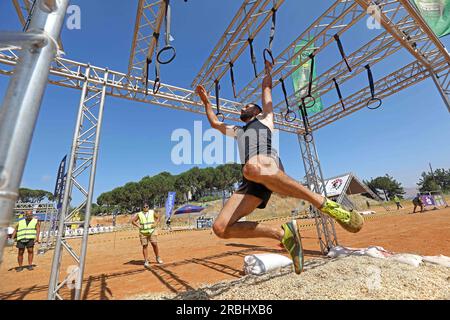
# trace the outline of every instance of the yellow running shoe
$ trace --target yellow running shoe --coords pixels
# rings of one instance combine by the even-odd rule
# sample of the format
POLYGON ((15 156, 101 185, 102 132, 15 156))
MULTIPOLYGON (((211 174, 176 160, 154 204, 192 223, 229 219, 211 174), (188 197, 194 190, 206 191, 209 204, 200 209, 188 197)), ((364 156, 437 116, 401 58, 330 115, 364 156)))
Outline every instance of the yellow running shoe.
POLYGON ((360 231, 364 224, 364 219, 361 214, 353 210, 349 211, 345 210, 341 205, 333 201, 326 199, 325 203, 320 210, 322 212, 329 215, 333 218, 346 230, 352 233, 356 233, 360 231))
POLYGON ((283 225, 282 224, 282 228, 285 233, 282 240, 282 243, 284 247, 289 253, 293 261, 295 273, 300 275, 303 270, 304 262, 303 250, 301 241, 301 237, 299 232, 296 219, 283 225))

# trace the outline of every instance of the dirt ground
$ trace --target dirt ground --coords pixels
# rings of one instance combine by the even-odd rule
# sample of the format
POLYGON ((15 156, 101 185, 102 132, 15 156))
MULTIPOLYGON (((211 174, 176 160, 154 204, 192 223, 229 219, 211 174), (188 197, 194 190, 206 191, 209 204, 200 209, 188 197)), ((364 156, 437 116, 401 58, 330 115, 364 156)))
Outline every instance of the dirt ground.
MULTIPOLYGON (((237 279, 243 276, 243 257, 249 254, 268 252, 284 253, 275 241, 263 239, 243 240, 239 239, 223 240, 217 238, 209 230, 178 232, 159 236, 161 255, 165 263, 160 266, 153 263, 150 270, 144 269, 142 256, 137 231, 125 231, 114 234, 90 236, 83 289, 83 299, 98 300, 123 299, 145 293, 179 293, 222 281, 237 279)), ((363 230, 358 234, 348 234, 337 225, 337 235, 341 245, 353 247, 366 247, 372 245, 377 245, 394 252, 450 256, 450 208, 413 215, 409 214, 411 207, 399 212, 384 213, 369 217, 363 230)), ((4 261, 0 267, 0 299, 46 299, 48 282, 53 251, 35 257, 35 271, 16 272, 16 248, 6 248, 4 261)), ((311 220, 302 220, 303 243, 307 259, 320 257, 320 249, 316 236, 316 232, 311 220)), ((61 271, 63 276, 73 260, 65 253, 62 263, 61 271)), ((71 293, 70 289, 63 289, 63 298, 70 298, 71 293)), ((283 220, 266 222, 273 225, 279 225, 283 220)), ((78 240, 70 244, 76 248, 79 244, 78 240)))

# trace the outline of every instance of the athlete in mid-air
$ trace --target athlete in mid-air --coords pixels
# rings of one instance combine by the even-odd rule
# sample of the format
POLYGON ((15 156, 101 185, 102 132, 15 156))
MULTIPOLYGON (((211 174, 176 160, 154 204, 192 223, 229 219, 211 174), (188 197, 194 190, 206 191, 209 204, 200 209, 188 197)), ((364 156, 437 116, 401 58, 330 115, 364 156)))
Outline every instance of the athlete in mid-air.
POLYGON ((272 80, 271 73, 273 65, 266 61, 266 75, 262 84, 262 108, 255 104, 248 104, 242 108, 240 119, 245 123, 244 127, 228 125, 220 121, 214 112, 207 92, 203 86, 198 86, 196 91, 205 106, 207 116, 211 126, 227 136, 234 137, 237 141, 242 162, 243 182, 239 188, 226 203, 213 225, 213 230, 218 237, 227 239, 232 238, 270 238, 280 241, 289 253, 293 261, 295 272, 300 275, 303 269, 303 252, 300 233, 296 219, 277 228, 255 222, 237 222, 242 218, 250 214, 257 208, 265 208, 271 196, 272 192, 308 201, 323 213, 328 215, 337 221, 347 231, 355 233, 360 231, 364 223, 362 216, 354 211, 349 212, 336 203, 318 194, 314 193, 292 178, 285 174, 283 166, 277 152, 272 146, 272 134, 274 130, 274 118, 272 96, 272 80))

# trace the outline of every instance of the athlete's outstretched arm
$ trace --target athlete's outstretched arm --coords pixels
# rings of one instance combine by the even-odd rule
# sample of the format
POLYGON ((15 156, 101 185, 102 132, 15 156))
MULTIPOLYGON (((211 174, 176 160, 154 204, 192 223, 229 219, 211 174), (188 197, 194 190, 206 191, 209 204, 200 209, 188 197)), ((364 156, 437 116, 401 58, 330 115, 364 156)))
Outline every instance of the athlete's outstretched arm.
POLYGON ((199 85, 196 90, 197 94, 205 106, 206 114, 212 128, 218 130, 225 135, 231 136, 235 136, 235 126, 230 125, 226 125, 225 123, 220 121, 214 112, 212 106, 211 102, 209 100, 209 96, 205 88, 201 85, 199 85))
POLYGON ((266 76, 265 77, 262 84, 262 98, 263 112, 265 115, 269 115, 273 114, 273 110, 272 89, 272 78, 271 73, 273 66, 270 62, 267 61, 265 67, 266 76))

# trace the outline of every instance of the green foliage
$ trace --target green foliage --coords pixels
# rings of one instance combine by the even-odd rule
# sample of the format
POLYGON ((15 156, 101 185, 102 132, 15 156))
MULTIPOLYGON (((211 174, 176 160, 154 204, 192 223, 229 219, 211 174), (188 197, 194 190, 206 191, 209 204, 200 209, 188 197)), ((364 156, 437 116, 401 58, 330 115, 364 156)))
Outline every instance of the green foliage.
POLYGON ((19 191, 19 201, 25 203, 40 203, 44 201, 45 200, 49 202, 55 201, 52 193, 47 191, 41 190, 36 190, 24 188, 20 188, 19 191))
POLYGON ((384 176, 375 178, 368 181, 364 181, 364 183, 377 194, 380 193, 376 190, 382 190, 384 194, 384 198, 391 199, 397 194, 400 198, 405 192, 400 182, 397 181, 392 177, 387 174, 384 176))
POLYGON ((227 164, 212 168, 208 168, 202 169, 195 167, 190 170, 175 176, 167 172, 163 172, 153 177, 144 177, 141 181, 128 183, 123 186, 102 194, 98 197, 97 202, 99 208, 95 208, 97 213, 113 212, 107 208, 120 208, 121 210, 132 211, 142 207, 142 203, 146 202, 153 206, 160 207, 164 205, 168 192, 173 191, 177 192, 176 203, 181 204, 188 202, 190 198, 194 201, 201 201, 210 197, 215 200, 222 197, 217 195, 227 191, 233 191, 235 184, 239 182, 242 178, 241 165, 237 164, 227 164))
POLYGON ((220 196, 207 196, 203 197, 199 199, 198 198, 198 202, 202 203, 205 202, 211 202, 213 201, 220 200, 223 198, 220 196))
POLYGON ((450 169, 446 170, 447 169, 438 169, 434 171, 434 176, 429 172, 423 172, 419 181, 418 185, 421 192, 434 191, 442 191, 446 193, 450 191, 450 169))

